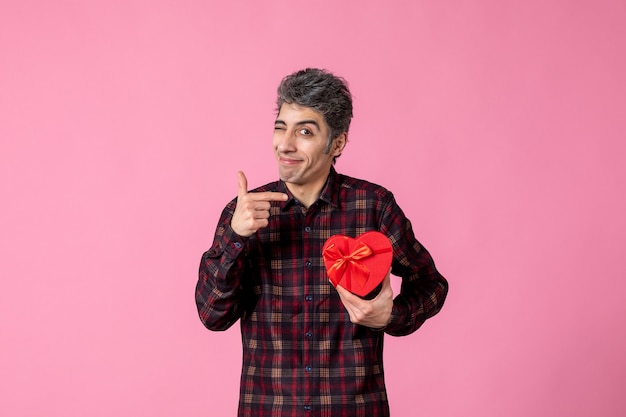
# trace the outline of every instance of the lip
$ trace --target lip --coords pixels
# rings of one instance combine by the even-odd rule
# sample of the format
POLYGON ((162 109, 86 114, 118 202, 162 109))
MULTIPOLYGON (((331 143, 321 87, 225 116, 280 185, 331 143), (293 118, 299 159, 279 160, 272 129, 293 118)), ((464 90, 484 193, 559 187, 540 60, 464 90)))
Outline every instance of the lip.
POLYGON ((293 165, 297 164, 301 162, 301 160, 297 159, 288 158, 280 156, 278 157, 280 163, 286 165, 293 165))

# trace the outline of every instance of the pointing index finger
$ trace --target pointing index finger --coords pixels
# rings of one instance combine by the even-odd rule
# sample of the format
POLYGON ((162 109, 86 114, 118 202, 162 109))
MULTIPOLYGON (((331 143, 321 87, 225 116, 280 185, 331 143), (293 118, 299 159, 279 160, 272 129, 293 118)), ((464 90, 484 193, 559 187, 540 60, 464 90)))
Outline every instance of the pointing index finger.
POLYGON ((254 199, 252 200, 259 201, 285 201, 288 199, 288 195, 284 193, 278 192, 267 191, 265 192, 259 192, 249 193, 248 195, 254 199))
POLYGON ((248 184, 247 179, 243 171, 238 171, 238 196, 241 197, 248 194, 248 197, 255 201, 285 201, 288 199, 288 195, 284 193, 280 192, 274 192, 270 191, 262 192, 258 192, 248 193, 248 184))

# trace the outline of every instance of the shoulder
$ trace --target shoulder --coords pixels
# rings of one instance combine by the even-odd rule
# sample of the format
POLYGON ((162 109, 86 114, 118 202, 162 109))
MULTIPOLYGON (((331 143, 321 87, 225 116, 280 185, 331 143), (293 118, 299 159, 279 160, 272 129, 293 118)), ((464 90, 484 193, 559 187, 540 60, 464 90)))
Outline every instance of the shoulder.
POLYGON ((367 195, 374 195, 381 199, 393 199, 393 193, 383 186, 366 180, 352 177, 342 174, 337 174, 337 186, 340 191, 357 192, 364 193, 367 195))

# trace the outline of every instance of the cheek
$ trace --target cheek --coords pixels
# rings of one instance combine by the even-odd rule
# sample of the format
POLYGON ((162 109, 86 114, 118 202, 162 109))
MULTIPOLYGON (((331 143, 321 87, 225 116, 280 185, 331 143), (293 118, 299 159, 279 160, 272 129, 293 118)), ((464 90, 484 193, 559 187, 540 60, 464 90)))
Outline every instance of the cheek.
POLYGON ((307 155, 308 159, 313 160, 318 160, 323 158, 325 152, 324 152, 326 144, 319 141, 313 142, 314 141, 309 141, 301 144, 300 151, 301 149, 302 153, 307 155))

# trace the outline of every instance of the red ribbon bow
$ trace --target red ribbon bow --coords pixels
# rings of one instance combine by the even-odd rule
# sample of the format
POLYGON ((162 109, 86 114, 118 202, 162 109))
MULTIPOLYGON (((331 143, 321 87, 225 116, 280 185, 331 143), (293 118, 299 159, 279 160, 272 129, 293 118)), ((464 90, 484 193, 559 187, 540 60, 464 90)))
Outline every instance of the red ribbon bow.
POLYGON ((366 297, 382 282, 389 272, 393 257, 392 246, 386 235, 377 231, 368 231, 355 238, 342 235, 334 235, 328 238, 322 249, 323 262, 327 270, 330 281, 336 287, 340 285, 347 290, 362 297, 366 297))
POLYGON ((328 269, 329 275, 335 286, 337 285, 340 277, 345 276, 347 288, 363 289, 366 284, 370 274, 369 268, 359 261, 370 256, 374 253, 370 247, 362 242, 358 242, 350 254, 344 255, 338 245, 332 244, 323 250, 323 257, 333 263, 328 269))

